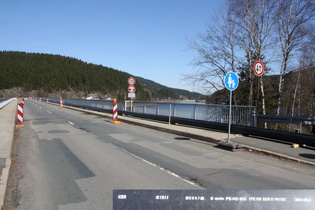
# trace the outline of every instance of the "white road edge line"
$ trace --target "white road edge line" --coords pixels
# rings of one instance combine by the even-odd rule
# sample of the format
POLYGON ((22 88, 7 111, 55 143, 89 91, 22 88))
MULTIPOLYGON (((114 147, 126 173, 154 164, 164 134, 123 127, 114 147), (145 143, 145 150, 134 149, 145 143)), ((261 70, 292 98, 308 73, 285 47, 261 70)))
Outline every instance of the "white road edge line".
POLYGON ((168 170, 158 165, 144 159, 132 153, 131 153, 124 149, 120 148, 120 149, 134 157, 139 159, 144 162, 154 167, 156 167, 161 170, 179 179, 196 187, 202 189, 207 189, 194 182, 188 180, 175 173, 168 170))

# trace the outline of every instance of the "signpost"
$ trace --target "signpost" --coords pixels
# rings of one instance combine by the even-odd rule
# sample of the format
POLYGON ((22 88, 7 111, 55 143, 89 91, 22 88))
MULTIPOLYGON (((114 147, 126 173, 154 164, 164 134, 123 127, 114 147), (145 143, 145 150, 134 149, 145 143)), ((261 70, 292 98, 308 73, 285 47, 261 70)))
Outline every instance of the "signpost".
POLYGON ((256 101, 257 111, 258 114, 258 107, 260 91, 260 79, 263 80, 261 79, 263 78, 258 78, 263 75, 264 71, 264 64, 260 61, 256 61, 254 64, 254 72, 257 77, 258 75, 257 80, 257 97, 256 101))
POLYGON ((238 75, 233 72, 229 72, 225 75, 224 82, 225 86, 230 92, 229 112, 228 132, 228 144, 230 143, 230 139, 231 121, 231 114, 232 96, 232 91, 233 91, 238 87, 239 81, 238 75))
POLYGON ((131 111, 132 113, 132 98, 135 98, 136 87, 134 86, 136 83, 136 82, 135 78, 131 77, 127 79, 129 80, 127 81, 129 85, 128 88, 128 96, 130 99, 130 103, 131 111))

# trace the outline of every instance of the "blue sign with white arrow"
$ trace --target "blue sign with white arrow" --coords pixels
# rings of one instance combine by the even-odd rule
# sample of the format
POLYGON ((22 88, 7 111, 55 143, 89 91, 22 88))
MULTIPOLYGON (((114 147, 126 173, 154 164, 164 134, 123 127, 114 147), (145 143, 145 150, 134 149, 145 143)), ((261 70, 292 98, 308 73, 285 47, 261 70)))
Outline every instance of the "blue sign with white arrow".
POLYGON ((236 89, 238 87, 239 81, 238 75, 233 72, 228 72, 225 77, 224 80, 225 87, 229 90, 232 91, 236 89))

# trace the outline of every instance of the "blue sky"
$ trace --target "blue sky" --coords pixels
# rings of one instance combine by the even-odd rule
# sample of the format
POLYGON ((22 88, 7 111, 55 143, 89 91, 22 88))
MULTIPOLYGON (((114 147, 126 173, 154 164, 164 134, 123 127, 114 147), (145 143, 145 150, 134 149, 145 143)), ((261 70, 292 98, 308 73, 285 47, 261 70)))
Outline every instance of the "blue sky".
POLYGON ((123 71, 155 81, 165 86, 199 92, 202 90, 193 87, 183 80, 183 74, 195 73, 196 69, 191 65, 191 61, 197 56, 195 52, 188 50, 188 40, 196 38, 198 33, 203 33, 206 29, 206 24, 209 20, 212 13, 216 11, 223 2, 222 0, 85 0, 1 0, 0 5, 0 51, 19 51, 54 54, 77 58, 89 63, 99 64, 123 71))

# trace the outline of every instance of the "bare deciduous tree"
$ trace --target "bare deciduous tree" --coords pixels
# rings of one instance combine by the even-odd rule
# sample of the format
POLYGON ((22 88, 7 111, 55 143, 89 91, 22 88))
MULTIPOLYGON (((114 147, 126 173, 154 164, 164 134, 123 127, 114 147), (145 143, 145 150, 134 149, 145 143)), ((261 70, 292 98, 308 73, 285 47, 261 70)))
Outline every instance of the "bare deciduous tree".
POLYGON ((283 86, 288 64, 294 53, 302 46, 303 42, 305 42, 305 38, 308 33, 313 32, 309 30, 308 25, 315 14, 315 5, 313 0, 283 0, 278 2, 277 8, 278 10, 275 17, 277 28, 278 38, 280 45, 282 62, 279 76, 278 99, 278 105, 276 113, 278 116, 280 113, 281 103, 281 99, 283 88, 283 86))
MULTIPOLYGON (((253 65, 255 61, 262 61, 267 54, 273 43, 272 38, 273 27, 272 26, 274 10, 274 1, 266 0, 230 0, 230 11, 232 14, 236 23, 240 29, 240 33, 238 35, 239 44, 244 50, 247 57, 246 62, 249 62, 249 76, 250 80, 249 99, 249 105, 252 105, 253 97, 253 86, 255 77, 253 73, 253 65)), ((265 97, 263 79, 263 75, 258 79, 260 79, 260 88, 262 97, 262 105, 261 105, 263 114, 266 114, 265 101, 265 97)))
MULTIPOLYGON (((308 56, 314 52, 314 35, 310 36, 310 32, 314 32, 314 25, 311 24, 311 19, 315 17, 315 5, 314 0, 227 0, 224 9, 218 14, 213 15, 205 33, 200 35, 196 41, 191 42, 190 48, 196 51, 199 55, 193 62, 194 65, 200 67, 200 71, 191 75, 186 75, 186 79, 195 82, 201 82, 214 90, 221 90, 224 86, 223 78, 228 71, 240 71, 242 76, 245 74, 244 79, 249 85, 248 96, 248 104, 253 106, 254 88, 254 81, 253 66, 254 62, 258 60, 262 61, 267 65, 276 58, 275 54, 280 55, 279 65, 281 62, 281 67, 279 71, 279 78, 277 112, 279 115, 281 104, 281 96, 288 64, 293 55, 297 55, 303 47, 304 62, 314 65, 314 57, 308 56)), ((266 115, 264 84, 263 77, 259 77, 262 113, 266 115)), ((297 97, 299 89, 299 84, 304 83, 300 77, 295 90, 289 94, 294 94, 294 102, 298 101, 297 97)))
POLYGON ((197 41, 192 41, 190 44, 190 49, 194 50, 198 53, 198 57, 193 61, 194 66, 200 67, 200 71, 195 74, 185 75, 185 79, 187 79, 193 82, 201 82, 206 85, 210 86, 211 89, 218 90, 224 88, 224 77, 228 71, 236 72, 236 60, 237 42, 235 34, 237 34, 235 24, 230 18, 227 11, 227 7, 223 7, 218 14, 213 15, 207 29, 206 33, 200 34, 197 41))

